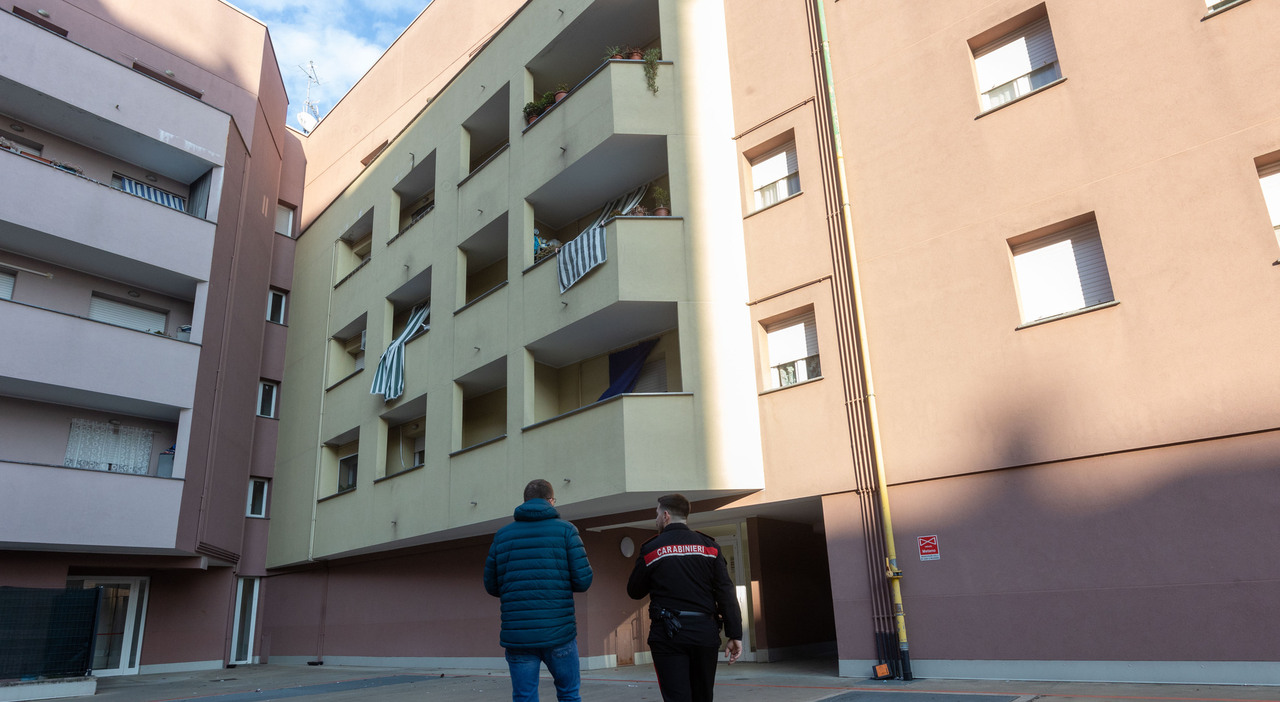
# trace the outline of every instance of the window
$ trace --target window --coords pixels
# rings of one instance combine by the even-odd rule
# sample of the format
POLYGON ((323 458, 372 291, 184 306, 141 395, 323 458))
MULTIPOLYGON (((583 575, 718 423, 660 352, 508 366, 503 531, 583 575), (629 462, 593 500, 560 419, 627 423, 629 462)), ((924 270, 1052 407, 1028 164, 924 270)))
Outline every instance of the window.
POLYGON ((359 333, 349 338, 344 341, 344 347, 347 353, 352 357, 354 364, 354 371, 360 371, 364 369, 365 365, 365 353, 367 337, 367 330, 361 330, 359 333))
POLYGON ((358 468, 358 442, 341 447, 338 465, 338 483, 337 488, 339 492, 350 490, 356 487, 358 468))
POLYGON ((263 479, 255 479, 250 480, 249 490, 246 508, 246 517, 265 518, 267 509, 268 480, 263 479))
POLYGON ((293 224, 295 209, 283 204, 278 204, 275 219, 274 231, 279 234, 286 236, 292 237, 293 233, 293 224))
POLYGON ((257 416, 268 418, 276 418, 277 398, 279 387, 277 383, 269 381, 261 381, 259 386, 257 416))
POLYGON ((89 319, 145 332, 164 334, 166 327, 167 313, 153 310, 95 295, 90 300, 89 319))
POLYGON ((1035 91, 1062 77, 1048 18, 1044 16, 1012 33, 973 50, 982 110, 988 111, 1035 91))
POLYGON ((772 387, 778 388, 821 377, 814 311, 809 311, 766 326, 768 361, 770 369, 772 387))
POLYGON ((1259 170, 1259 177, 1267 209, 1269 213, 1271 224, 1280 241, 1280 162, 1259 170))
POLYGON ((1109 302, 1114 300, 1106 263, 1096 221, 1092 221, 1011 247, 1024 324, 1049 317, 1109 302))
POLYGON ((99 421, 84 419, 72 419, 63 466, 102 471, 119 472, 144 475, 148 474, 151 460, 153 431, 145 428, 122 425, 119 420, 99 421))
POLYGON ((770 206, 796 195, 800 192, 800 183, 798 175, 798 163, 795 142, 790 142, 751 161, 751 174, 753 187, 755 191, 755 206, 757 210, 770 206))
POLYGON ((0 270, 0 299, 11 300, 16 279, 16 275, 7 271, 0 270))
POLYGON ((287 298, 287 293, 272 288, 269 293, 267 316, 267 320, 279 324, 284 324, 287 298))

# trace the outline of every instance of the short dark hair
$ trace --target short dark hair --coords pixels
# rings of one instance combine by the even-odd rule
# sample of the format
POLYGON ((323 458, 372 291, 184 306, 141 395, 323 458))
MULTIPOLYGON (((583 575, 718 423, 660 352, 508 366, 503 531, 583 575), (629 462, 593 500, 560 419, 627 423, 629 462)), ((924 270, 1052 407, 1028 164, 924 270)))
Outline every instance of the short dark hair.
POLYGON ((536 479, 529 482, 525 488, 523 496, 525 501, 536 498, 541 499, 550 499, 554 497, 554 492, 551 484, 546 479, 536 479))
POLYGON ((687 518, 690 512, 690 502, 686 497, 678 493, 673 493, 658 498, 658 506, 670 513, 674 516, 680 518, 687 518))

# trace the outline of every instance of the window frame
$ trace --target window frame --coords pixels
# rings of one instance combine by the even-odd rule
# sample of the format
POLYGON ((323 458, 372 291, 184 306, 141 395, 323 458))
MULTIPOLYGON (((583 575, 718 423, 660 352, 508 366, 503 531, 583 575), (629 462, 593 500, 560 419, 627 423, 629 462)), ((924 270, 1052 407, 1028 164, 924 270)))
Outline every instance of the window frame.
POLYGON ((1258 182, 1263 195, 1264 205, 1277 240, 1277 244, 1280 244, 1280 160, 1257 168, 1258 182))
POLYGON ((1098 223, 1092 215, 1012 239, 1007 244, 1016 292, 1020 322, 1019 329, 1117 304, 1098 223), (1064 298, 1078 290, 1080 302, 1078 306, 1047 305, 1043 300, 1050 298, 1064 298), (1066 253, 1060 247, 1052 254, 1047 249, 1064 245, 1070 254, 1070 271, 1065 268, 1066 253), (1074 288, 1069 289, 1063 284, 1069 274, 1074 275, 1074 288), (1089 264, 1084 272, 1080 267, 1082 260, 1089 264), (1040 314, 1043 310, 1051 308, 1055 311, 1040 314), (1052 278, 1045 278, 1046 272, 1052 274, 1052 278), (1028 299, 1036 301, 1032 307, 1028 299), (1098 279, 1099 267, 1102 280, 1098 279))
POLYGON ((256 416, 271 419, 278 419, 280 383, 268 380, 260 380, 256 410, 256 416), (263 409, 264 391, 270 388, 270 414, 262 414, 263 409))
POLYGON ((285 325, 287 318, 288 292, 273 288, 269 289, 266 321, 278 324, 285 325), (276 306, 275 299, 279 299, 279 314, 273 314, 276 306))
POLYGON ((816 313, 813 307, 800 309, 761 324, 764 334, 764 353, 767 376, 767 390, 779 390, 822 379, 821 354, 816 325, 816 313), (781 344, 781 335, 784 331, 800 327, 800 332, 805 348, 806 355, 779 361, 775 358, 774 343, 781 344), (782 368, 790 365, 791 382, 783 382, 784 377, 782 368), (808 353, 811 345, 813 353, 808 353))
POLYGON ((352 453, 341 455, 337 457, 337 493, 343 493, 356 489, 358 480, 359 470, 359 450, 357 445, 352 453), (343 479, 349 476, 349 483, 343 479), (350 460, 350 465, 344 465, 350 460))
POLYGON ((251 478, 249 482, 249 489, 246 504, 246 511, 245 516, 251 518, 267 518, 268 514, 269 480, 261 478, 251 478), (256 513, 254 509, 254 500, 256 489, 261 484, 261 509, 256 513))
POLYGON ((979 104, 979 117, 1024 99, 1064 80, 1060 57, 1058 53, 1050 20, 1042 5, 1029 12, 1014 18, 999 27, 1012 26, 1008 31, 993 30, 970 41, 975 83, 979 104), (1023 49, 1017 56, 1025 59, 1028 70, 984 89, 984 73, 1001 73, 992 66, 996 61, 992 56, 1013 45, 1021 41, 1023 49), (1052 60, 1033 65, 1038 58, 1028 46, 1028 39, 1041 36, 1041 31, 1047 39, 1047 45, 1052 51, 1052 60), (992 103, 992 97, 1006 88, 1013 88, 1013 94, 999 103, 992 103), (1047 80, 1036 76, 1050 66, 1055 74, 1047 80), (982 38, 997 31, 998 35, 990 39, 982 38), (1025 87, 1020 84, 1025 80, 1025 87))
POLYGON ((294 239, 294 225, 296 218, 296 208, 286 204, 278 202, 273 227, 275 233, 294 239), (285 227, 286 231, 281 231, 280 227, 281 214, 287 215, 287 223, 285 227))
POLYGON ((790 138, 774 147, 747 159, 751 184, 753 212, 761 211, 780 204, 801 194, 802 190, 799 176, 797 143, 794 138, 790 138), (757 184, 757 169, 764 167, 766 163, 780 156, 786 173, 764 184, 757 184), (776 199, 767 203, 763 192, 771 188, 775 191, 772 196, 776 199), (776 193, 785 184, 788 192, 780 196, 776 193))

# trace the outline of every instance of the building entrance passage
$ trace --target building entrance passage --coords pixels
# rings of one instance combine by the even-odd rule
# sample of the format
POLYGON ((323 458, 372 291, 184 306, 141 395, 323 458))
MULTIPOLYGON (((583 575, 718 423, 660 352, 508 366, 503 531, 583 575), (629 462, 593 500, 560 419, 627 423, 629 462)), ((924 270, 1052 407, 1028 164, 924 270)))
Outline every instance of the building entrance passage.
POLYGON ((94 676, 109 676, 138 673, 149 580, 145 577, 135 578, 107 577, 98 578, 68 578, 68 587, 89 589, 97 587, 103 588, 97 615, 97 628, 92 657, 92 668, 94 676))

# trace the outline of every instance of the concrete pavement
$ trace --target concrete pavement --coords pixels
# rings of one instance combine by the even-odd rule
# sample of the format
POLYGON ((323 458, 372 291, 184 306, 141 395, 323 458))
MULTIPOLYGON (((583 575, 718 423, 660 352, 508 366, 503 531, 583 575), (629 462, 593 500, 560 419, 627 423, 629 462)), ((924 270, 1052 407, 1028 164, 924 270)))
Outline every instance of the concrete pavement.
MULTIPOLYGON (((880 681, 837 677, 835 661, 802 661, 798 662, 722 664, 717 677, 717 699, 738 702, 1073 702, 1199 702, 1280 701, 1280 687, 944 680, 880 681)), ((299 702, 349 702, 369 700, 392 702, 503 702, 510 699, 509 681, 505 673, 469 670, 312 666, 254 665, 221 670, 102 678, 95 696, 68 699, 98 702, 170 702, 176 700, 200 700, 204 702, 260 702, 295 699, 299 702)), ((583 671, 582 698, 588 702, 661 702, 652 665, 583 671)), ((545 676, 540 690, 543 701, 556 700, 550 678, 545 676)))

